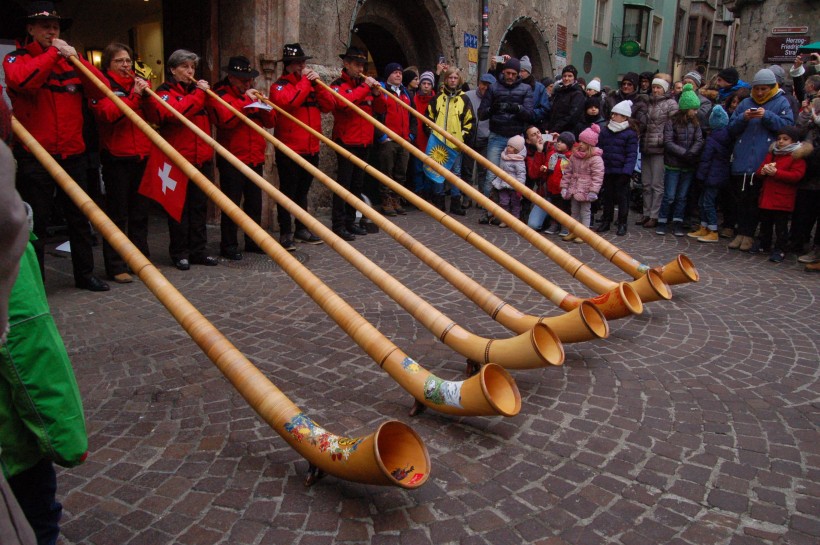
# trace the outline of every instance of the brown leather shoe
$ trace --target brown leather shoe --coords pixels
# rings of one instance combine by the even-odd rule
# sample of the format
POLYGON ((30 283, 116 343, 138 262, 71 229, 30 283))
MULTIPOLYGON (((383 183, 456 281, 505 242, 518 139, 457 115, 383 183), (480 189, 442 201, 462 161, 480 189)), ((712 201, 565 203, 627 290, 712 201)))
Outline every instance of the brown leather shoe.
POLYGON ((112 278, 114 282, 121 284, 132 283, 134 278, 128 273, 124 272, 114 275, 112 278))
POLYGON ((644 223, 643 222, 643 227, 649 229, 657 227, 658 223, 657 219, 651 218, 644 223))
POLYGON ((644 225, 650 218, 646 216, 643 216, 642 218, 635 222, 635 225, 644 225))

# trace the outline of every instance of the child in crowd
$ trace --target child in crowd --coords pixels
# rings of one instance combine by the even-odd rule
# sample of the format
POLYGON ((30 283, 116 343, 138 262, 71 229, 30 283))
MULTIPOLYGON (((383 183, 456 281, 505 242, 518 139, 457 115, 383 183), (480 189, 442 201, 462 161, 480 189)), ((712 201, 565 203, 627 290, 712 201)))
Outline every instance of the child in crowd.
POLYGON ((703 133, 697 118, 697 112, 700 106, 700 100, 693 90, 693 85, 686 83, 678 101, 679 109, 666 123, 664 129, 664 162, 665 172, 664 181, 665 187, 655 234, 666 235, 668 219, 671 212, 673 232, 674 236, 683 236, 687 234, 682 226, 686 207, 688 191, 698 165, 700 154, 704 144, 703 133))
POLYGON ((776 240, 768 260, 777 263, 784 261, 787 239, 787 227, 790 215, 794 209, 798 183, 806 174, 806 163, 804 159, 811 153, 811 146, 801 145, 799 129, 793 126, 785 126, 778 131, 776 140, 772 145, 756 175, 764 177, 759 199, 760 221, 760 229, 759 240, 750 248, 750 253, 768 251, 772 243, 772 229, 776 234, 776 240))
POLYGON ((697 172, 696 179, 702 181, 703 189, 699 198, 700 224, 698 229, 687 235, 705 243, 719 242, 716 201, 719 191, 728 184, 731 172, 730 161, 732 150, 732 141, 727 128, 729 118, 722 106, 716 105, 711 111, 709 122, 711 133, 707 139, 697 172))
MULTIPOLYGON (((599 125, 593 125, 579 134, 579 142, 573 152, 563 172, 563 176, 560 183, 562 198, 571 200, 571 213, 573 218, 585 226, 589 226, 591 213, 591 203, 597 200, 604 178, 604 163, 602 157, 602 152, 597 146, 600 130, 599 125)), ((583 241, 572 233, 568 233, 562 240, 582 243, 583 241)))
MULTIPOLYGON (((548 142, 544 147, 544 151, 535 153, 532 158, 528 157, 527 166, 528 176, 536 181, 535 191, 565 213, 570 213, 570 202, 562 198, 560 185, 564 169, 572 153, 572 148, 575 143, 575 137, 571 132, 565 131, 558 135, 553 135, 553 142, 548 142)), ((530 212, 527 225, 534 230, 541 230, 547 220, 551 225, 546 230, 547 234, 558 234, 562 226, 557 221, 549 217, 546 211, 534 205, 530 212)))
MULTIPOLYGON (((510 138, 505 149, 501 155, 500 168, 521 183, 524 184, 526 180, 526 167, 524 151, 525 145, 524 137, 519 134, 510 138)), ((496 177, 492 181, 493 187, 498 191, 499 205, 518 219, 521 211, 521 195, 514 189, 500 178, 496 177)), ((500 222, 499 227, 506 228, 507 224, 500 222)))
POLYGON ((601 114, 601 102, 599 98, 595 97, 588 97, 585 102, 585 109, 584 126, 587 127, 593 124, 599 125, 599 128, 605 125, 606 121, 601 114))
POLYGON ((601 131, 598 145, 602 151, 605 168, 603 200, 603 218, 596 232, 602 233, 609 231, 614 217, 614 207, 618 204, 617 236, 626 236, 629 210, 629 184, 637 162, 639 137, 636 123, 630 119, 632 114, 632 100, 626 100, 618 103, 612 108, 609 122, 601 131))

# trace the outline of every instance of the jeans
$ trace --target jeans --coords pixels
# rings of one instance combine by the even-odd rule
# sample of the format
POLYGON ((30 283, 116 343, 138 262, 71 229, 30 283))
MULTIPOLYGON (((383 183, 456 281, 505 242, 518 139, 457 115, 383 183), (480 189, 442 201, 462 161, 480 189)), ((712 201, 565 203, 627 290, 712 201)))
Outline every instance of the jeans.
POLYGON ((547 212, 538 206, 533 205, 528 216, 527 225, 531 228, 535 230, 541 230, 544 225, 545 221, 548 220, 549 216, 547 212))
POLYGON ((699 204, 701 224, 711 230, 716 231, 718 227, 718 220, 716 204, 717 196, 720 188, 717 186, 704 186, 703 190, 700 195, 699 204))
POLYGON ((672 213, 672 222, 682 222, 686 210, 687 196, 690 185, 694 177, 694 171, 687 171, 666 169, 665 176, 665 188, 663 200, 659 212, 658 222, 664 224, 668 222, 668 217, 670 210, 672 213))
MULTIPOLYGON (((488 140, 486 158, 495 165, 498 166, 500 162, 501 154, 504 150, 506 148, 509 137, 502 136, 495 133, 491 132, 488 140)), ((483 183, 480 189, 485 196, 489 196, 492 188, 491 182, 496 176, 492 171, 488 169, 483 183)))
POLYGON ((419 159, 412 155, 409 160, 410 168, 413 184, 414 192, 420 195, 426 192, 432 193, 432 182, 425 174, 423 168, 423 164, 419 159))

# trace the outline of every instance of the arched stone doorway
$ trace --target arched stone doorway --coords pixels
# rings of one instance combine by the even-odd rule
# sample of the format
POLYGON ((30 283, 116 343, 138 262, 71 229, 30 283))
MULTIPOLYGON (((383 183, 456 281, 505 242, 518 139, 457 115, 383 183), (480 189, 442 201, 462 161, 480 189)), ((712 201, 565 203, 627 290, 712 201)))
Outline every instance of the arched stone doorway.
POLYGON ((553 69, 551 59, 545 49, 546 39, 534 20, 528 16, 523 16, 512 22, 505 32, 499 50, 498 55, 507 54, 519 58, 525 55, 529 57, 532 63, 534 76, 538 79, 548 76, 552 76, 553 69))
POLYGON ((378 75, 388 62, 400 62, 405 66, 414 65, 423 70, 433 68, 441 54, 451 62, 456 58, 456 43, 453 36, 450 15, 440 0, 424 0, 413 2, 389 0, 360 0, 353 14, 350 30, 350 44, 366 47, 370 53, 378 75))

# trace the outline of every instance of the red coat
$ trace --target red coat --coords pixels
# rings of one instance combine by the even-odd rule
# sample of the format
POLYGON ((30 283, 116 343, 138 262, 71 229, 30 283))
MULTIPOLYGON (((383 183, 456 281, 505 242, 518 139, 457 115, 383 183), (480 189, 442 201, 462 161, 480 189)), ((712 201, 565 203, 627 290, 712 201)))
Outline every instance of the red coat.
MULTIPOLYGON (((335 97, 325 88, 314 84, 297 73, 284 74, 275 82, 271 86, 269 95, 272 102, 318 132, 322 132, 321 114, 333 111, 336 105, 335 97)), ((302 155, 319 153, 320 140, 298 125, 284 116, 280 116, 274 135, 295 152, 302 155)))
MULTIPOLYGON (((411 128, 411 115, 409 111, 390 98, 384 95, 384 93, 394 93, 387 83, 382 83, 382 94, 379 98, 384 101, 385 111, 383 124, 396 133, 404 139, 412 142, 415 138, 416 127, 411 128), (413 136, 411 139, 411 132, 413 136)), ((400 85, 400 91, 397 96, 406 106, 411 106, 410 98, 405 88, 400 85)), ((389 139, 385 134, 380 141, 385 141, 389 139)))
POLYGON ((763 176, 763 183, 759 199, 759 208, 765 210, 785 211, 790 212, 794 210, 798 182, 804 177, 806 170, 806 164, 803 158, 808 156, 812 150, 811 145, 806 143, 790 154, 782 155, 774 155, 771 150, 767 154, 762 165, 758 169, 754 176, 763 176), (764 176, 761 171, 763 165, 774 162, 776 165, 777 173, 771 176, 764 176))
MULTIPOLYGON (((235 116, 227 107, 214 101, 208 101, 208 107, 217 129, 217 141, 244 163, 248 165, 259 165, 264 163, 267 141, 264 137, 242 120, 235 116)), ((275 112, 258 108, 244 109, 247 105, 256 101, 243 93, 238 93, 225 79, 214 85, 214 92, 224 100, 258 125, 267 128, 275 127, 277 121, 275 112)))
MULTIPOLYGON (((334 111, 333 139, 349 146, 367 146, 373 144, 374 126, 367 120, 351 109, 342 101, 337 99, 334 111)), ((381 114, 386 112, 386 97, 378 97, 373 95, 369 86, 364 83, 364 78, 352 79, 344 70, 341 76, 331 84, 331 88, 370 115, 374 113, 381 114)))
MULTIPOLYGON (((426 152, 429 135, 425 129, 425 125, 422 120, 413 116, 413 117, 417 123, 415 144, 417 148, 425 152, 426 152)), ((417 92, 413 99, 413 103, 415 110, 423 114, 426 114, 430 102, 435 99, 436 94, 433 90, 430 95, 422 95, 417 92)))
MULTIPOLYGON (((160 133, 182 156, 197 167, 212 160, 214 149, 187 127, 162 105, 153 98, 145 103, 147 119, 160 126, 160 133)), ((197 88, 194 83, 184 85, 176 81, 172 76, 157 89, 157 94, 165 101, 191 121, 204 132, 210 135, 211 131, 209 115, 206 109, 207 96, 205 92, 197 88)))
MULTIPOLYGON (((97 122, 99 132, 101 147, 112 155, 118 157, 147 157, 152 145, 147 136, 132 123, 110 98, 104 97, 100 99, 90 99, 90 108, 97 122)), ((127 105, 141 117, 145 118, 144 104, 151 99, 147 94, 141 95, 133 92, 134 80, 130 79, 126 80, 106 71, 106 77, 114 93, 127 105)))
MULTIPOLYGON (((66 157, 85 152, 85 143, 83 137, 83 103, 86 98, 101 98, 105 95, 67 60, 61 57, 55 47, 43 49, 38 42, 31 42, 23 48, 15 50, 4 58, 3 67, 14 114, 21 123, 51 155, 66 157)), ((81 62, 102 80, 106 81, 102 73, 81 57, 81 62)))

